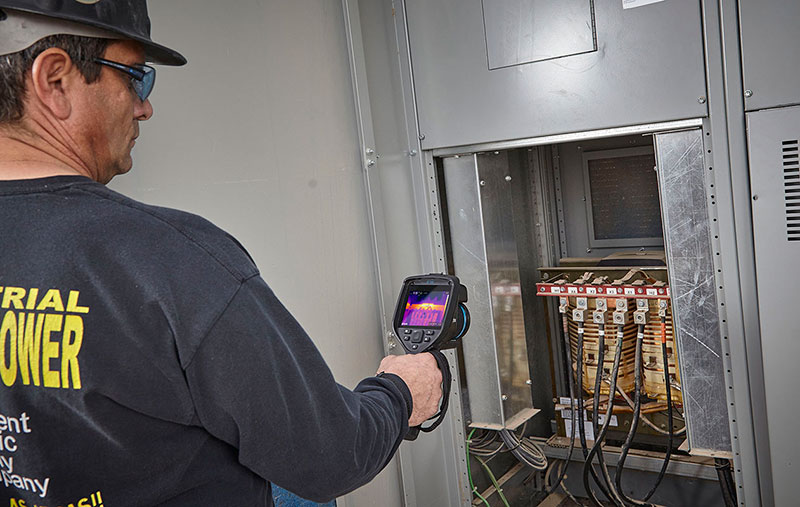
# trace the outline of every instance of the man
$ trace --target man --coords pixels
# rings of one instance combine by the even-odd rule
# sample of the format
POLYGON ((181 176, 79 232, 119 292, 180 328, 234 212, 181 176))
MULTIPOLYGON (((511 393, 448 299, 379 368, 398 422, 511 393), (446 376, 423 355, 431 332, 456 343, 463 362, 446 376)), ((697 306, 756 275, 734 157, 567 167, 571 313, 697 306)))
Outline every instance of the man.
POLYGON ((180 54, 151 41, 145 0, 0 0, 0 323, 0 496, 11 506, 55 505, 106 506, 182 505, 235 506, 271 505, 269 480, 311 500, 325 501, 366 483, 386 465, 408 429, 435 414, 441 394, 441 373, 430 355, 387 357, 380 364, 381 375, 363 380, 353 392, 338 385, 307 335, 270 291, 246 252, 234 239, 201 218, 173 210, 144 205, 107 189, 103 184, 129 170, 140 123, 154 114, 148 98, 156 73, 145 61, 179 66, 186 62, 180 54))

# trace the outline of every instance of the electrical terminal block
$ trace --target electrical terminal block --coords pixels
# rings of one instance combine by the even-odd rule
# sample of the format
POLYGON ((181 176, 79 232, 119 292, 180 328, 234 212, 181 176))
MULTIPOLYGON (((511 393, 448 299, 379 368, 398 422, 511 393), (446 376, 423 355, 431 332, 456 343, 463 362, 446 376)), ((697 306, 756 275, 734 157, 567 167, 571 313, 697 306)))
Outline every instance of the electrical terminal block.
POLYGON ((606 323, 606 318, 607 320, 606 314, 607 312, 603 310, 596 310, 592 312, 592 319, 594 323, 599 324, 601 325, 606 323))
POLYGON ((607 311, 608 307, 607 304, 607 300, 604 298, 598 298, 595 302, 596 309, 599 311, 607 311))
POLYGON ((636 301, 636 310, 634 313, 634 323, 638 325, 646 325, 648 320, 649 305, 649 301, 644 298, 638 298, 636 301))
POLYGON ((624 312, 628 310, 628 300, 626 299, 616 299, 616 301, 615 306, 617 311, 621 311, 624 312))
POLYGON ((669 305, 669 301, 667 300, 659 300, 658 309, 658 316, 661 317, 666 317, 667 315, 667 310, 669 305))
POLYGON ((586 310, 578 309, 573 309, 572 316, 573 321, 578 322, 585 322, 585 318, 586 310))
POLYGON ((613 323, 619 325, 625 325, 628 321, 628 311, 613 311, 612 317, 613 323))
POLYGON ((587 310, 588 308, 588 302, 586 297, 577 297, 576 300, 576 308, 582 310, 587 310))
POLYGON ((568 313, 567 312, 568 304, 568 298, 566 297, 559 297, 559 313, 564 314, 568 313))

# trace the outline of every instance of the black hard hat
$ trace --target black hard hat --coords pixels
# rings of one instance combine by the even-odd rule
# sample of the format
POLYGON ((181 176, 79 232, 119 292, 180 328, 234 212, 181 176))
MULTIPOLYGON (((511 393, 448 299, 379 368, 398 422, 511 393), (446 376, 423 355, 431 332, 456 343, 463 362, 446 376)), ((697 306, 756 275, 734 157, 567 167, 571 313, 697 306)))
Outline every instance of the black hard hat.
POLYGON ((156 64, 173 65, 183 65, 187 61, 182 55, 175 51, 152 41, 150 34, 150 22, 147 11, 146 0, 0 0, 0 9, 9 9, 36 14, 84 25, 109 32, 113 35, 117 35, 122 39, 130 39, 141 43, 144 47, 147 60, 156 64))

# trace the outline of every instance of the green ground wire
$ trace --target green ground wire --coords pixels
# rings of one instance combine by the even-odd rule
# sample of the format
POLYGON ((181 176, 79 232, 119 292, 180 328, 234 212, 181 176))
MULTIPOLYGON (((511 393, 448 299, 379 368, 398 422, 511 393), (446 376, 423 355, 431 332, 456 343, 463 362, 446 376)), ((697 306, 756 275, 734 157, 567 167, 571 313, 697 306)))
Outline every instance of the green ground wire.
POLYGON ((488 474, 499 495, 503 502, 506 507, 510 507, 508 502, 503 493, 502 490, 495 477, 486 463, 480 458, 476 456, 475 458, 479 461, 484 468, 488 474))
POLYGON ((490 505, 487 501, 477 490, 474 485, 471 473, 470 462, 470 450, 469 443, 473 434, 476 430, 474 427, 468 436, 467 441, 467 463, 468 475, 472 492, 480 499, 481 499, 486 506, 490 507, 490 505))

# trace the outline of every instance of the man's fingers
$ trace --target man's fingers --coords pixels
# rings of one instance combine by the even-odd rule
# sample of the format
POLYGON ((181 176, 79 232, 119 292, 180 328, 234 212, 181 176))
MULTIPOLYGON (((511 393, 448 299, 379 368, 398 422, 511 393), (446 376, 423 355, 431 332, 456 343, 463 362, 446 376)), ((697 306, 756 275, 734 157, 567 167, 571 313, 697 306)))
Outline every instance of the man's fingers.
POLYGON ((409 420, 410 426, 416 426, 433 416, 438 410, 442 394, 442 380, 443 376, 433 355, 428 353, 395 356, 387 356, 381 362, 378 370, 387 373, 392 373, 401 377, 408 387, 411 393, 413 402, 413 411, 409 420))

